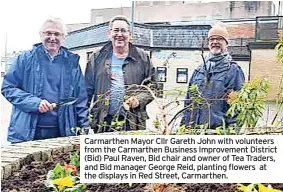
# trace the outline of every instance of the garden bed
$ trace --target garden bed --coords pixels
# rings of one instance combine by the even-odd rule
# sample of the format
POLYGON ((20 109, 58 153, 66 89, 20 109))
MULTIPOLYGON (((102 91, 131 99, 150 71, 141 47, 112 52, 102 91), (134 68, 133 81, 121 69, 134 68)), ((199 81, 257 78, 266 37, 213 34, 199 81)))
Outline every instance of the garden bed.
MULTIPOLYGON (((1 180, 1 191, 6 192, 48 192, 53 190, 47 188, 44 184, 48 171, 54 168, 57 163, 61 163, 63 165, 65 162, 69 164, 70 160, 69 153, 60 152, 52 155, 46 162, 42 162, 34 161, 27 165, 23 166, 21 170, 17 172, 14 172, 11 176, 6 179, 1 180)), ((165 184, 157 189, 153 189, 152 184, 133 184, 130 188, 129 184, 87 184, 87 191, 92 192, 149 192, 153 191, 160 192, 207 192, 233 192, 238 191, 236 184, 165 184)), ((283 190, 283 184, 272 184, 273 188, 283 190)))

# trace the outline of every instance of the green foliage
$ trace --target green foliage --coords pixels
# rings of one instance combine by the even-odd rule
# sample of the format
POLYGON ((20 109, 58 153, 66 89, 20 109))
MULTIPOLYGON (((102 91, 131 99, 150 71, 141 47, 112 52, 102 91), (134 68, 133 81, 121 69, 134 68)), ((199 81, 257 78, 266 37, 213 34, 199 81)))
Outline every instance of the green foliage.
POLYGON ((90 124, 91 125, 92 125, 94 121, 94 117, 93 114, 89 113, 88 119, 90 124))
POLYGON ((76 153, 70 153, 70 164, 66 164, 63 166, 59 163, 56 164, 55 168, 49 171, 47 175, 47 180, 46 178, 45 184, 48 188, 52 188, 54 191, 59 192, 81 192, 85 191, 86 187, 86 185, 82 184, 79 183, 80 179, 79 174, 80 160, 79 151, 74 152, 76 153))
POLYGON ((136 135, 134 136, 143 135, 156 135, 153 131, 152 133, 150 132, 146 133, 144 132, 135 131, 131 132, 127 132, 123 135, 136 135))
POLYGON ((262 116, 264 108, 264 105, 269 87, 269 82, 265 79, 257 79, 255 80, 254 80, 244 84, 242 88, 238 91, 233 91, 228 95, 228 99, 227 101, 230 105, 230 107, 227 112, 227 117, 237 115, 237 119, 238 125, 242 127, 251 128, 255 127, 258 120, 262 116))
POLYGON ((232 127, 227 127, 225 121, 226 120, 222 120, 222 126, 217 127, 216 129, 216 133, 219 135, 233 135, 234 128, 232 127))
POLYGON ((122 130, 124 125, 126 124, 126 120, 120 120, 118 119, 118 115, 119 114, 115 115, 115 117, 111 122, 111 128, 112 128, 116 130, 122 130))
MULTIPOLYGON (((277 118, 279 114, 283 109, 283 68, 282 71, 280 82, 278 86, 277 94, 276 99, 276 103, 277 109, 273 119, 272 120, 271 124, 273 125, 277 118)), ((282 30, 279 34, 279 41, 275 48, 275 49, 277 52, 277 60, 279 64, 283 67, 283 32, 282 30)), ((280 121, 282 121, 282 119, 278 121, 277 126, 283 126, 281 125, 280 125, 280 121)))
POLYGON ((235 133, 233 132, 234 128, 232 127, 224 128, 226 127, 222 128, 224 127, 217 127, 216 129, 216 133, 219 135, 232 135, 235 133))
POLYGON ((168 90, 163 90, 163 95, 165 99, 166 97, 167 99, 168 95, 170 95, 170 91, 168 90))
POLYGON ((197 129, 207 129, 208 127, 208 123, 205 124, 197 125, 194 127, 197 129))
POLYGON ((162 128, 160 127, 161 125, 161 123, 159 119, 158 118, 157 116, 153 123, 155 128, 158 129, 162 128))
POLYGON ((69 172, 64 170, 64 168, 59 164, 61 163, 57 163, 55 167, 50 173, 50 178, 53 179, 63 178, 70 175, 70 174, 69 172))
POLYGON ((86 185, 82 184, 79 183, 80 177, 77 175, 79 174, 75 166, 70 164, 66 164, 63 168, 60 163, 57 163, 54 169, 49 171, 47 175, 47 180, 46 178, 45 184, 48 188, 52 188, 54 191, 59 192, 82 192, 86 189, 86 185))
MULTIPOLYGON (((191 100, 190 104, 187 108, 187 110, 189 110, 193 111, 197 108, 201 106, 201 105, 205 103, 205 99, 204 99, 199 91, 198 86, 197 84, 192 84, 191 87, 190 85, 188 90, 190 93, 190 100, 191 100)), ((195 125, 198 127, 194 127, 197 128, 199 127, 198 126, 200 126, 199 128, 203 128, 201 127, 204 125, 195 125)), ((192 124, 192 122, 189 122, 189 124, 192 124)), ((190 114, 193 115, 193 113, 190 114)), ((193 117, 189 118, 192 119, 192 118, 193 117)))
POLYGON ((177 135, 186 135, 186 129, 185 125, 180 126, 177 130, 177 135))
POLYGON ((78 168, 80 167, 80 160, 79 151, 76 151, 76 152, 72 154, 71 152, 70 155, 70 164, 73 165, 78 168))
POLYGON ((195 135, 199 134, 198 131, 199 130, 206 130, 208 126, 208 124, 200 124, 202 125, 197 125, 194 127, 189 127, 191 126, 186 127, 185 125, 180 126, 177 130, 176 136, 177 135, 187 135, 185 134, 191 135, 195 135))
POLYGON ((125 120, 121 121, 120 121, 116 120, 118 121, 113 121, 111 122, 111 126, 112 128, 121 129, 125 123, 125 120))
POLYGON ((71 129, 71 133, 72 132, 77 136, 86 134, 85 131, 86 128, 76 127, 72 127, 71 129))
POLYGON ((82 192, 86 190, 87 188, 85 184, 77 184, 77 185, 71 188, 68 188, 63 191, 65 192, 82 192))
POLYGON ((176 89, 169 90, 165 90, 161 91, 163 92, 163 97, 166 98, 170 95, 176 95, 176 99, 177 98, 180 96, 182 96, 186 94, 186 91, 185 90, 180 88, 176 88, 176 89))
POLYGON ((203 98, 200 94, 199 89, 198 91, 198 86, 195 84, 194 84, 189 87, 189 91, 191 96, 190 98, 194 106, 203 104, 204 102, 205 104, 205 100, 203 98))
POLYGON ((104 101, 104 105, 107 106, 111 105, 110 104, 110 101, 107 97, 104 101))
POLYGON ((265 185, 258 183, 260 184, 250 184, 247 186, 246 186, 242 184, 238 184, 238 190, 240 190, 242 192, 282 192, 282 191, 277 189, 273 189, 271 185, 268 185, 268 187, 264 186, 265 185))
POLYGON ((279 34, 279 40, 276 46, 275 45, 275 49, 277 52, 277 59, 279 63, 279 64, 283 66, 283 32, 282 30, 279 34))

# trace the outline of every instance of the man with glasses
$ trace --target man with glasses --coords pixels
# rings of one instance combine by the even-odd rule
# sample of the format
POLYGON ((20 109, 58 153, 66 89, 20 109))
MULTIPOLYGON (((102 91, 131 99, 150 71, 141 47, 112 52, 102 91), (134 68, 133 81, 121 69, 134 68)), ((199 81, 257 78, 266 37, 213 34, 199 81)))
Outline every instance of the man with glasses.
POLYGON ((66 27, 60 19, 54 18, 50 18, 44 22, 40 30, 40 37, 42 42, 34 45, 32 50, 24 51, 17 57, 4 77, 3 83, 1 91, 5 98, 13 105, 13 109, 8 134, 8 140, 12 143, 22 142, 32 140, 44 139, 58 137, 75 135, 72 131, 72 127, 80 127, 86 130, 89 125, 88 120, 87 95, 85 87, 85 83, 79 63, 79 56, 70 52, 67 48, 63 47, 63 42, 66 35, 66 27), (54 104, 60 101, 74 97, 75 104, 58 106, 54 104))
POLYGON ((153 79, 154 82, 154 68, 147 53, 141 49, 133 45, 130 41, 132 34, 130 30, 130 24, 127 18, 123 16, 116 16, 109 22, 109 28, 107 33, 110 39, 101 49, 92 55, 87 65, 85 73, 86 82, 89 104, 93 121, 92 124, 95 133, 100 132, 110 132, 118 129, 129 130, 142 130, 146 128, 146 121, 148 117, 146 110, 146 106, 154 99, 150 92, 146 87, 153 79), (118 122, 123 122, 122 124, 118 122))
POLYGON ((188 89, 184 106, 187 110, 183 113, 183 117, 181 121, 181 125, 185 125, 187 127, 197 127, 197 125, 203 125, 208 124, 208 129, 215 129, 225 123, 226 127, 236 123, 235 117, 229 118, 225 115, 229 107, 226 101, 230 91, 235 90, 239 90, 242 86, 245 80, 244 74, 242 70, 232 58, 227 49, 228 47, 228 30, 221 24, 217 24, 211 28, 208 34, 208 47, 210 51, 208 56, 205 59, 205 63, 200 65, 193 73, 189 83, 189 88, 194 84, 198 86, 198 95, 204 98, 203 104, 197 104, 192 102, 193 93, 188 89))

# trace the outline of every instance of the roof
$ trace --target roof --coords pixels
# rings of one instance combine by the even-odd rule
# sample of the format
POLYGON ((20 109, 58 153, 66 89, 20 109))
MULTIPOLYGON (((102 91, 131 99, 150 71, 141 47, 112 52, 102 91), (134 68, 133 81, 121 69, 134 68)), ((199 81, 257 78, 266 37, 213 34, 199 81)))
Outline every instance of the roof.
POLYGON ((78 47, 82 47, 97 44, 102 42, 106 42, 108 39, 106 35, 108 25, 96 25, 89 27, 75 31, 69 33, 66 38, 64 45, 66 47, 70 49, 78 47))
MULTIPOLYGON (((148 49, 200 49, 202 46, 203 40, 206 40, 207 34, 212 25, 195 23, 190 25, 165 23, 159 24, 144 24, 134 23, 134 29, 133 44, 148 49)), ((107 34, 108 22, 96 25, 95 25, 79 30, 70 33, 67 37, 64 45, 71 50, 82 49, 88 47, 97 47, 105 44, 108 40, 107 34)), ((255 31, 255 27, 254 23, 244 23, 227 23, 225 24, 229 33, 229 50, 233 55, 248 56, 249 52, 247 48, 248 43, 254 41, 255 31)), ((204 48, 207 48, 207 43, 204 43, 204 48)))
MULTIPOLYGON (((187 48, 200 48, 203 39, 207 38, 208 30, 212 27, 209 25, 167 25, 157 26, 145 24, 134 23, 133 38, 135 45, 150 47, 161 47, 174 48, 178 47, 187 48)), ((95 46, 104 43, 108 41, 107 33, 108 23, 104 23, 102 24, 96 25, 89 27, 76 31, 70 33, 66 38, 64 46, 70 49, 73 49, 91 46, 95 46)))

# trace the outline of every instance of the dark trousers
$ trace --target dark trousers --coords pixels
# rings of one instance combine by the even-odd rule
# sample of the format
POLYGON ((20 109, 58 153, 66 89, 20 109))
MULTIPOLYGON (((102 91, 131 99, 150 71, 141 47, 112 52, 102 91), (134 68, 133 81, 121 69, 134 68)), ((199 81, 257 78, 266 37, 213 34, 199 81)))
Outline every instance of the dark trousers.
POLYGON ((59 127, 36 127, 36 131, 35 133, 34 140, 48 139, 51 138, 61 137, 60 130, 59 132, 59 127))
MULTIPOLYGON (((96 126, 94 130, 94 133, 112 132, 114 132, 115 130, 120 131, 129 131, 131 130, 129 124, 128 120, 126 119, 125 123, 124 123, 123 127, 118 129, 114 124, 115 124, 117 120, 115 116, 111 115, 107 115, 104 120, 106 124, 107 125, 96 126)), ((122 121, 125 120, 125 116, 120 115, 119 117, 118 115, 118 121, 122 121)))

